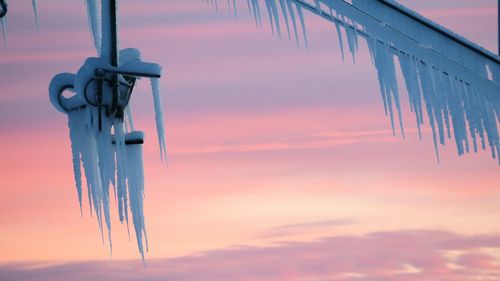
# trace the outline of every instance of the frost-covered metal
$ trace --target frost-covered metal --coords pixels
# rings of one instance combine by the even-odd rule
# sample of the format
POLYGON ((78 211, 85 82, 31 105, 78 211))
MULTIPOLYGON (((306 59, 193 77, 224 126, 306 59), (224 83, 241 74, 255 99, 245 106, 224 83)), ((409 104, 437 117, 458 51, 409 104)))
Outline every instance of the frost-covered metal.
POLYGON ((303 10, 309 11, 329 21, 335 25, 343 59, 345 50, 349 50, 354 62, 359 48, 359 39, 365 40, 378 76, 381 95, 386 113, 390 118, 394 134, 398 125, 404 138, 404 131, 400 92, 397 81, 396 66, 401 69, 411 109, 414 113, 418 129, 427 120, 431 127, 435 146, 436 156, 439 162, 438 144, 444 145, 448 138, 454 140, 459 155, 472 151, 489 150, 492 157, 497 159, 500 165, 500 145, 498 129, 500 118, 500 57, 391 0, 247 0, 250 11, 260 25, 262 21, 260 5, 265 4, 272 31, 281 38, 281 28, 285 25, 289 38, 293 33, 298 45, 301 38, 307 48, 307 33, 303 14, 303 10), (300 27, 303 36, 298 36, 300 27))
POLYGON ((131 48, 118 51, 117 28, 117 9, 115 0, 87 0, 86 4, 94 43, 99 56, 87 59, 77 73, 62 73, 55 76, 50 83, 49 92, 50 99, 54 107, 68 116, 73 161, 74 175, 80 207, 82 210, 83 178, 85 178, 90 209, 96 215, 103 239, 105 224, 110 247, 112 250, 110 207, 111 193, 109 189, 113 188, 114 197, 117 202, 119 219, 128 226, 129 214, 131 214, 138 247, 143 260, 148 247, 143 209, 144 187, 144 179, 142 149, 144 134, 134 129, 129 103, 136 81, 141 78, 150 79, 155 110, 159 145, 162 159, 166 159, 166 149, 164 133, 163 117, 158 79, 162 71, 159 65, 142 61, 140 51, 131 48), (72 91, 70 96, 64 94, 72 91))

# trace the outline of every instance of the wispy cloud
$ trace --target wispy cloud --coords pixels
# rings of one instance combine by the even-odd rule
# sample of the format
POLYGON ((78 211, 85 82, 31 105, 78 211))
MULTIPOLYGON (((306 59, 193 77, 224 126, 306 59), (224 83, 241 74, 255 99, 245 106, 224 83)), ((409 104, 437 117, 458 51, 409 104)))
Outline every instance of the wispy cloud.
POLYGON ((260 238, 274 238, 297 234, 305 233, 313 231, 322 230, 328 228, 347 226, 353 225, 361 223, 360 221, 353 219, 345 218, 340 219, 324 220, 318 221, 308 222, 279 226, 267 229, 261 232, 257 237, 260 238))
POLYGON ((392 142, 397 141, 388 130, 382 130, 378 131, 364 131, 350 132, 334 131, 323 132, 299 139, 292 139, 278 141, 274 140, 263 142, 228 144, 216 144, 203 146, 183 147, 174 147, 170 152, 174 154, 191 154, 214 153, 225 153, 244 152, 267 151, 288 150, 305 149, 314 149, 361 143, 373 143, 392 142))
MULTIPOLYGON (((250 280, 254 281, 335 280, 345 281, 358 280, 377 280, 396 281, 431 280, 449 281, 456 280, 500 280, 500 266, 499 262, 500 244, 500 235, 465 235, 442 231, 419 230, 421 231, 400 231, 372 233, 364 236, 346 236, 325 238, 317 241, 287 243, 272 247, 245 247, 216 250, 178 258, 148 261, 146 269, 142 268, 140 261, 103 261, 56 264, 35 263, 31 262, 0 265, 0 275, 3 280, 16 281, 49 280, 53 281, 66 280, 82 281, 87 280, 116 281, 130 281, 141 280, 158 281, 162 280, 193 281, 250 280)), ((322 225, 327 222, 317 222, 322 225)))

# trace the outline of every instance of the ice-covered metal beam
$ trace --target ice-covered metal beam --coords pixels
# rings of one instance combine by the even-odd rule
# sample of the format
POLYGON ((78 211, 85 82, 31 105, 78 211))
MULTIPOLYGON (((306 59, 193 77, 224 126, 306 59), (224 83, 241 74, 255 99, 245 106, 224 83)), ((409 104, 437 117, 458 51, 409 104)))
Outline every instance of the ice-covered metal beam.
MULTIPOLYGON (((500 145, 498 123, 500 116, 500 65, 498 56, 463 38, 402 6, 391 0, 265 0, 268 16, 273 32, 280 37, 280 27, 284 24, 289 35, 293 31, 298 42, 298 27, 303 31, 304 42, 307 47, 307 33, 302 10, 307 10, 331 22, 337 31, 342 58, 345 58, 344 40, 347 39, 348 50, 355 64, 361 36, 366 43, 372 63, 376 69, 378 81, 386 115, 390 117, 394 135, 397 123, 404 138, 404 126, 400 93, 402 89, 398 82, 397 67, 399 65, 410 107, 414 113, 419 131, 424 122, 424 114, 431 128, 437 158, 439 162, 438 145, 445 145, 447 139, 454 139, 459 155, 489 149, 492 157, 498 160, 500 153, 500 145)), ((254 8, 250 10, 260 24, 259 0, 251 0, 254 8)))
POLYGON ((392 9, 395 13, 403 15, 421 24, 431 30, 443 36, 460 45, 473 51, 479 55, 496 62, 500 64, 500 57, 470 41, 455 33, 443 27, 424 17, 396 2, 392 0, 380 0, 376 1, 369 1, 372 2, 378 2, 392 9))
MULTIPOLYGON (((331 10, 348 9, 372 22, 376 22, 385 29, 392 31, 399 39, 403 38, 414 45, 422 47, 426 53, 433 53, 435 57, 440 57, 449 61, 461 68, 467 72, 476 74, 481 78, 490 82, 500 88, 500 56, 493 53, 449 30, 431 21, 411 10, 399 4, 392 0, 353 0, 349 1, 343 0, 291 0, 302 7, 330 21, 338 21, 338 18, 331 14, 331 10)), ((393 40, 395 45, 400 45, 398 41, 393 40)), ((358 30, 363 36, 363 29, 358 30)))

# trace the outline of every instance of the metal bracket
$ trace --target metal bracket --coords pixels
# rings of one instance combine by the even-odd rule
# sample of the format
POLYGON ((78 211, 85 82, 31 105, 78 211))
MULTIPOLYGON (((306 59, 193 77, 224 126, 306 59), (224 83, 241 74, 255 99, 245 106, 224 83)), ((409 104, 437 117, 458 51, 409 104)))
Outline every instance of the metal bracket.
POLYGON ((63 93, 64 91, 70 89, 74 89, 74 85, 70 84, 68 84, 61 87, 59 93, 57 97, 58 98, 58 102, 60 106, 64 111, 69 112, 81 109, 86 108, 86 105, 83 105, 72 108, 69 108, 65 107, 63 101, 62 103, 63 93))
POLYGON ((137 79, 142 77, 149 78, 159 78, 162 76, 157 74, 144 72, 125 71, 117 69, 96 68, 94 78, 90 79, 85 86, 83 96, 85 100, 86 104, 72 108, 66 108, 62 102, 62 95, 65 90, 70 89, 74 89, 74 85, 65 85, 59 90, 58 101, 61 107, 67 112, 82 109, 88 106, 98 107, 98 126, 99 130, 102 130, 102 111, 104 107, 107 116, 113 116, 117 118, 123 118, 123 114, 124 108, 128 105, 137 79), (113 95, 111 101, 111 105, 103 104, 104 100, 104 88, 105 84, 111 86, 113 95), (96 83, 96 92, 94 93, 95 97, 93 99, 89 90, 89 86, 93 83, 96 83), (121 77, 124 79, 119 79, 121 77))
MULTIPOLYGON (((135 139, 129 139, 125 140, 125 145, 135 145, 144 144, 144 140, 142 138, 139 138, 135 139)), ((116 141, 112 141, 112 144, 116 145, 116 141)))
MULTIPOLYGON (((99 68, 96 69, 95 78, 98 83, 97 87, 97 106, 99 110, 99 129, 101 130, 102 121, 101 112, 102 103, 104 88, 104 82, 110 84, 113 90, 112 93, 113 93, 111 106, 106 106, 106 116, 114 116, 118 118, 123 118, 124 108, 128 105, 137 78, 143 77, 152 78, 160 78, 161 76, 157 74, 144 72, 139 72, 125 71, 117 69, 109 69, 99 68), (125 86, 125 91, 120 91, 121 86, 125 86), (119 76, 122 76, 124 81, 120 81, 119 76), (110 78, 106 77, 110 75, 112 76, 110 78)), ((88 96, 86 92, 84 96, 88 96)))

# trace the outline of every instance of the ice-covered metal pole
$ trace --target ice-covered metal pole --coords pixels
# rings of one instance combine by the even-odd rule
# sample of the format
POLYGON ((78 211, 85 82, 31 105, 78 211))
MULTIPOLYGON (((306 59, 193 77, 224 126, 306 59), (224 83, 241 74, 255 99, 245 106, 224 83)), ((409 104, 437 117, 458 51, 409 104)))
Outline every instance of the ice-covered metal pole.
POLYGON ((105 60, 112 65, 116 67, 118 63, 117 28, 117 11, 116 0, 102 0, 102 40, 101 44, 100 57, 105 60))
MULTIPOLYGON (((101 51, 101 57, 108 62, 114 67, 118 67, 118 51, 117 28, 117 9, 116 0, 103 0, 102 38, 101 51)), ((115 116, 118 118, 122 118, 123 114, 122 110, 118 109, 119 89, 118 76, 113 73, 112 82, 112 103, 106 112, 108 116, 115 116)))
POLYGON ((110 24, 109 22, 110 30, 110 62, 112 66, 116 67, 118 66, 118 62, 117 31, 117 19, 116 0, 109 0, 109 10, 110 14, 109 17, 110 24))
MULTIPOLYGON (((109 0, 110 10, 110 39, 111 43, 110 50, 110 62, 113 67, 118 67, 118 58, 117 25, 117 13, 116 0, 109 0)), ((115 74, 113 74, 113 81, 112 85, 113 97, 112 104, 109 114, 116 114, 118 118, 123 118, 123 110, 117 110, 118 108, 119 87, 118 76, 115 74)))
POLYGON ((129 212, 131 213, 139 250, 143 259, 148 246, 144 221, 143 203, 144 197, 144 180, 142 150, 144 139, 144 133, 134 130, 132 125, 126 126, 124 119, 124 111, 127 107, 136 79, 143 77, 151 78, 156 114, 157 126, 161 152, 165 151, 163 121, 159 98, 158 79, 161 73, 161 67, 157 64, 141 62, 139 50, 133 49, 118 50, 118 0, 86 0, 91 26, 99 56, 88 58, 76 74, 62 73, 55 76, 50 83, 49 94, 51 102, 58 110, 67 114, 69 122, 74 174, 80 205, 82 200, 82 177, 84 176, 87 184, 90 207, 95 212, 101 232, 104 222, 108 230, 108 237, 111 250, 110 185, 114 186, 120 221, 129 223, 129 212), (67 99, 63 94, 66 89, 73 90, 77 93, 67 99), (102 10, 98 13, 99 2, 102 10), (122 61, 119 54, 123 54, 122 61))

